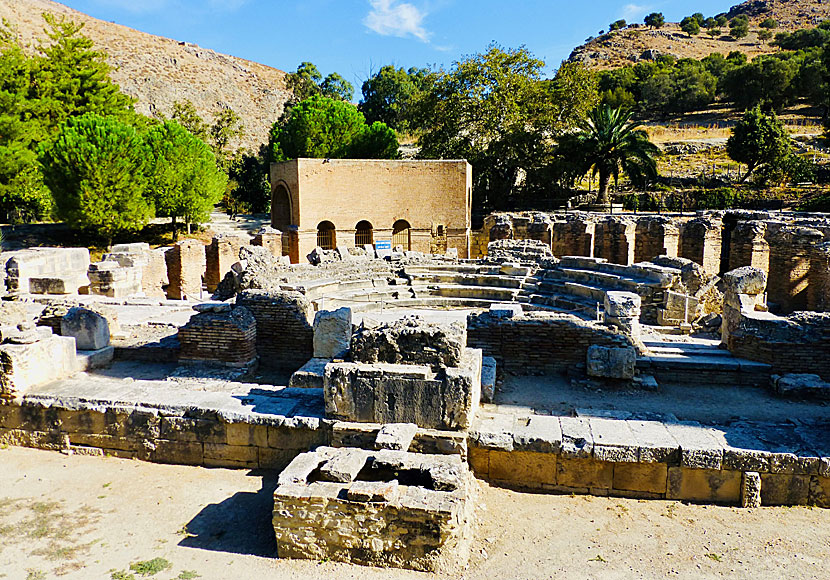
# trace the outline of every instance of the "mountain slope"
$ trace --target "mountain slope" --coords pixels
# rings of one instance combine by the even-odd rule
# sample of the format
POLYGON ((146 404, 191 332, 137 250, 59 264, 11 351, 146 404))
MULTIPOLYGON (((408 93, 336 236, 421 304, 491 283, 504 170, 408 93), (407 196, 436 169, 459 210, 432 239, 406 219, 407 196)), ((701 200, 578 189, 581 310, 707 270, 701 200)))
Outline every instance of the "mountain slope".
MULTIPOLYGON (((711 39, 704 28, 699 35, 691 38, 681 30, 678 23, 669 23, 657 30, 649 29, 642 24, 630 26, 625 29, 600 36, 576 48, 568 60, 582 62, 594 69, 606 69, 629 65, 641 59, 653 58, 658 54, 670 54, 680 58, 702 58, 712 53, 727 54, 732 51, 744 52, 750 59, 762 54, 774 53, 778 48, 761 42, 757 37, 758 26, 764 19, 773 18, 778 22, 778 28, 772 32, 791 32, 801 29, 814 27, 823 20, 830 19, 830 2, 826 0, 751 0, 732 7, 728 12, 729 19, 741 14, 747 14, 750 22, 750 33, 746 38, 735 40, 728 37, 728 27, 721 30, 722 37, 711 39)), ((689 13, 695 12, 690 8, 689 13)))
POLYGON ((229 107, 241 117, 245 133, 235 145, 254 149, 267 140, 268 130, 281 113, 289 93, 285 88, 283 71, 187 43, 148 34, 120 25, 96 19, 50 0, 0 0, 0 16, 13 25, 22 41, 32 47, 38 38, 43 38, 44 22, 41 13, 48 12, 66 16, 85 25, 82 32, 94 41, 97 49, 105 52, 112 71, 111 75, 125 93, 137 98, 136 110, 146 115, 169 115, 174 102, 189 99, 203 118, 209 122, 215 112, 229 107))

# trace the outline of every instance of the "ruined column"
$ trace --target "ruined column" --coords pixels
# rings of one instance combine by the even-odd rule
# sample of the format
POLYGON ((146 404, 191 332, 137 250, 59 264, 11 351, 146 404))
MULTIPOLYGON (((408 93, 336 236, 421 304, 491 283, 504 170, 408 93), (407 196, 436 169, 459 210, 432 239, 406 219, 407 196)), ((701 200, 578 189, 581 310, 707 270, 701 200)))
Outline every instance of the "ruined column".
POLYGON ((830 312, 830 242, 826 242, 812 247, 810 255, 810 264, 808 294, 808 309, 823 312, 830 312))
POLYGON ((785 314, 808 308, 808 291, 811 254, 814 246, 822 242, 824 237, 819 231, 811 228, 784 226, 767 238, 770 245, 768 301, 779 306, 781 313, 785 314))
POLYGON ((166 252, 165 257, 167 265, 169 283, 167 292, 168 298, 178 300, 199 299, 202 291, 202 278, 205 271, 205 246, 197 240, 190 239, 179 242, 166 252))
POLYGON ((717 217, 706 216, 693 219, 682 226, 680 233, 679 256, 692 260, 701 265, 708 274, 717 276, 720 272, 722 243, 722 220, 717 217))
POLYGON ((639 295, 630 292, 614 291, 609 291, 605 293, 604 308, 604 324, 617 327, 624 333, 636 340, 639 340, 641 335, 641 329, 639 320, 641 312, 641 299, 639 295))
POLYGON ((606 218, 596 224, 594 240, 594 256, 605 259, 614 264, 629 265, 634 262, 635 238, 636 223, 629 218, 615 216, 606 218))
POLYGON ((537 214, 532 217, 532 221, 527 226, 526 230, 528 239, 537 240, 546 244, 546 246, 551 247, 552 243, 552 224, 549 217, 539 214, 537 214))
POLYGON ((740 325, 742 313, 760 310, 766 310, 764 295, 767 283, 767 274, 762 270, 744 265, 723 275, 724 290, 723 319, 721 327, 722 343, 731 350, 731 336, 740 325))
POLYGON ((278 258, 283 255, 283 233, 279 230, 268 226, 264 226, 255 234, 251 243, 255 246, 260 246, 265 248, 274 256, 278 258))
POLYGON ((749 266, 769 272, 769 245, 766 239, 767 227, 764 222, 752 220, 739 222, 732 231, 730 238, 729 257, 729 267, 733 269, 744 266, 749 266))
POLYGON ((206 264, 205 275, 205 284, 209 292, 214 292, 219 283, 233 264, 239 261, 239 251, 242 246, 250 243, 250 238, 246 235, 233 235, 219 234, 212 239, 211 243, 205 249, 206 264))
POLYGON ((635 239, 634 262, 637 263, 651 260, 658 256, 663 255, 677 258, 680 230, 678 223, 672 218, 660 216, 641 218, 637 221, 635 232, 635 239))
POLYGON ((484 230, 489 233, 489 241, 494 241, 504 239, 513 239, 513 226, 511 218, 508 214, 491 214, 485 219, 484 230))
POLYGON ((586 214, 575 214, 567 216, 566 221, 553 223, 552 232, 552 251, 556 257, 569 256, 579 256, 592 257, 594 252, 594 246, 595 222, 586 214))

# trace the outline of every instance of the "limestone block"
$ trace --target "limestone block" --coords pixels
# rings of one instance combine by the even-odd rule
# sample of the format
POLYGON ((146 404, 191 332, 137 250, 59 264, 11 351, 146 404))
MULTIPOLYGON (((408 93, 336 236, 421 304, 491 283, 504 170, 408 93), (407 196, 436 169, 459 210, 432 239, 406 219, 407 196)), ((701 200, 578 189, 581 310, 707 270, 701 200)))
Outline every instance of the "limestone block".
POLYGON ((509 319, 520 316, 524 313, 521 304, 510 304, 500 303, 498 304, 492 304, 489 309, 489 313, 493 318, 500 319, 509 319))
POLYGON ((352 332, 352 312, 350 308, 344 307, 333 311, 320 310, 316 313, 313 326, 314 330, 314 358, 343 359, 348 353, 350 348, 352 332))
POLYGON ((11 399, 23 394, 33 387, 51 381, 64 378, 76 372, 76 358, 75 342, 73 338, 54 335, 49 335, 29 344, 3 344, 0 348, 0 365, 2 369, 2 381, 0 381, 0 398, 11 399))
POLYGON ((761 488, 762 484, 761 475, 757 472, 743 472, 742 477, 741 506, 745 508, 754 508, 761 507, 762 503, 761 488))
POLYGON ((823 381, 819 375, 813 374, 788 374, 782 376, 776 375, 772 375, 770 380, 773 390, 780 395, 785 396, 791 396, 815 399, 826 399, 830 400, 830 383, 823 381))
POLYGON ((697 469, 681 467, 669 467, 668 472, 668 478, 667 499, 695 501, 710 503, 723 503, 736 505, 740 503, 742 483, 742 473, 738 471, 725 471, 709 469, 697 469))
POLYGON ((641 299, 639 295, 630 292, 614 291, 609 291, 605 293, 605 312, 611 316, 618 318, 639 318, 641 311, 641 299))
POLYGON ((110 345, 110 331, 107 319, 99 313, 80 307, 72 307, 61 321, 61 336, 75 337, 76 347, 79 350, 99 350, 110 345))
POLYGON ((399 491, 399 486, 396 480, 386 482, 382 481, 360 481, 352 482, 348 489, 346 496, 349 500, 357 502, 383 502, 387 503, 392 502, 398 497, 399 491))
POLYGON ((365 467, 369 454, 363 450, 350 448, 341 448, 319 467, 319 471, 321 480, 326 481, 346 483, 354 481, 360 471, 365 467))
POLYGON ((636 360, 636 349, 632 347, 606 347, 594 345, 587 350, 587 372, 589 376, 620 379, 630 379, 634 377, 636 360))
POLYGON ((375 449, 381 449, 400 450, 407 451, 410 447, 418 429, 417 425, 410 423, 395 423, 385 425, 379 430, 375 443, 375 449))
POLYGON ((556 485, 557 467, 557 455, 553 454, 518 451, 508 452, 494 450, 489 453, 489 478, 521 487, 522 486, 538 487, 542 484, 556 485))
POLYGON ((764 292, 767 284, 767 274, 762 270, 748 266, 744 266, 726 273, 723 277, 723 281, 727 289, 737 294, 743 294, 756 295, 764 292))
POLYGON ((613 489, 621 491, 642 492, 660 494, 665 494, 667 489, 667 480, 668 468, 665 463, 618 463, 614 465, 613 480, 613 489))
POLYGON ((804 505, 808 503, 810 480, 810 476, 790 474, 760 474, 761 482, 760 491, 761 501, 764 506, 790 505, 804 505))
POLYGON ((557 464, 557 485, 574 488, 588 488, 609 489, 613 488, 613 474, 614 464, 608 462, 596 461, 592 459, 567 458, 559 457, 557 464))
POLYGON ((517 276, 524 277, 529 275, 530 271, 530 267, 522 266, 516 262, 503 262, 500 268, 500 273, 506 276, 517 276))
POLYGON ((354 361, 369 363, 379 362, 397 364, 429 365, 433 367, 455 367, 460 363, 466 343, 466 326, 457 323, 445 324, 431 323, 418 316, 409 316, 373 328, 361 327, 352 338, 350 355, 354 361))
POLYGON ((497 375, 496 360, 492 357, 482 357, 481 390, 481 401, 484 402, 491 403, 494 401, 496 386, 496 379, 497 375))

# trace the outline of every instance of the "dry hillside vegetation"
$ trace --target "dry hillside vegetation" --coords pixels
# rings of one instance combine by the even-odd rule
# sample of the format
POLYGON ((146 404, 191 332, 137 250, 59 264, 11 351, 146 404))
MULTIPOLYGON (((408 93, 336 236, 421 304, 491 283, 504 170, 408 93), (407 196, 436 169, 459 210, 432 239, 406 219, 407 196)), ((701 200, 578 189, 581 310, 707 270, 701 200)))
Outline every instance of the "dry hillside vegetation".
MULTIPOLYGON (((822 21, 830 18, 830 2, 826 0, 752 0, 733 7, 729 12, 729 18, 746 13, 750 22, 750 31, 747 37, 737 40, 730 38, 728 26, 721 29, 721 36, 713 39, 702 29, 699 35, 691 37, 681 30, 678 23, 666 23, 661 29, 651 29, 641 24, 600 36, 575 49, 569 60, 582 62, 594 69, 609 69, 629 65, 643 58, 646 51, 651 51, 651 59, 661 54, 673 55, 679 58, 691 58, 700 59, 714 53, 728 54, 733 51, 740 51, 751 59, 759 55, 776 52, 778 48, 758 39, 759 24, 768 17, 777 20, 778 27, 774 32, 788 32, 816 26, 822 21)), ((695 11, 693 5, 689 5, 689 14, 695 11)))
POLYGON ((120 25, 96 19, 50 0, 0 0, 0 16, 12 25, 23 42, 31 48, 43 36, 44 22, 41 14, 48 12, 66 16, 75 21, 84 23, 83 33, 93 40, 97 48, 106 53, 114 81, 119 84, 124 92, 136 98, 136 111, 150 116, 169 115, 174 101, 191 100, 203 118, 210 120, 215 112, 225 108, 233 109, 242 119, 244 134, 236 145, 254 149, 267 140, 268 130, 281 114, 288 95, 284 83, 285 72, 264 65, 220 53, 191 44, 148 34, 120 25))

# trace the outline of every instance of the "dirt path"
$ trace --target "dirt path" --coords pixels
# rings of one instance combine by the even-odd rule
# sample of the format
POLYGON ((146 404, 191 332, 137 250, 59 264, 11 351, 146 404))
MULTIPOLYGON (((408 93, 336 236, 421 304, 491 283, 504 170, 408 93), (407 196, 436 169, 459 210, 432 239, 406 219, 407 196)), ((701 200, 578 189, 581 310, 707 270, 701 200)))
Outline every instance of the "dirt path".
MULTIPOLYGON (((270 526, 270 495, 274 485, 274 474, 253 474, 244 471, 161 465, 109 458, 80 457, 20 448, 0 449, 0 578, 12 580, 72 579, 159 580, 264 578, 278 580, 293 578, 381 580, 432 579, 430 575, 397 570, 374 569, 323 562, 278 560, 273 557, 275 546, 270 526)), ((686 505, 675 502, 572 496, 536 495, 482 486, 480 522, 467 579, 598 579, 671 577, 688 578, 774 578, 825 579, 830 577, 830 510, 799 508, 766 508, 754 510, 686 505)))

